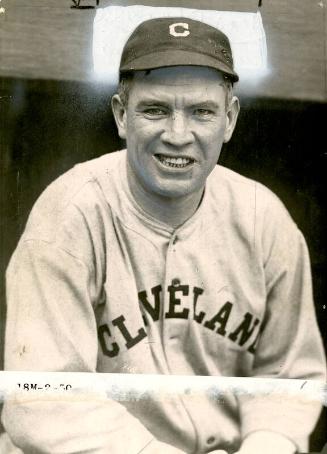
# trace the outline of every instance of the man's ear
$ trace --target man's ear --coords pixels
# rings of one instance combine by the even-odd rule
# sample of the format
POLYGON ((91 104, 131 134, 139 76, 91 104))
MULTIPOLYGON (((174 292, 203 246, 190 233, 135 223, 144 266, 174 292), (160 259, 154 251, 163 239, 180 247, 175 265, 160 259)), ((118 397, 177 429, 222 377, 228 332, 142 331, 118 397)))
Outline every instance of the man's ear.
POLYGON ((224 137, 224 143, 227 143, 230 139, 231 138, 236 125, 237 120, 240 109, 240 106, 239 99, 235 96, 234 95, 227 109, 226 114, 226 125, 224 137))
POLYGON ((111 105, 116 124, 117 125, 118 133, 121 139, 126 139, 126 134, 127 112, 125 106, 122 102, 120 97, 117 93, 112 97, 111 101, 111 105))

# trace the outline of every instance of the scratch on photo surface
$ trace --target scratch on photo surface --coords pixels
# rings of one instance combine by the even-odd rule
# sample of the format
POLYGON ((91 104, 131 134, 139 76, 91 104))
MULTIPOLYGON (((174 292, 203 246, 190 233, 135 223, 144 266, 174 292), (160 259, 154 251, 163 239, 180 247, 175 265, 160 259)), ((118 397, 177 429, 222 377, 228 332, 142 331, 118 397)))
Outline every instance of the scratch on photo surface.
POLYGON ((256 214, 257 196, 257 184, 255 181, 255 185, 254 202, 254 218, 253 235, 253 246, 255 250, 256 237, 255 239, 256 233, 256 214))
POLYGON ((20 213, 19 196, 20 177, 20 173, 18 169, 16 177, 16 183, 18 196, 17 199, 17 218, 19 218, 20 213))
POLYGON ((144 451, 150 444, 151 443, 153 442, 153 439, 151 440, 142 448, 141 449, 137 454, 141 454, 143 451, 144 453, 144 451))

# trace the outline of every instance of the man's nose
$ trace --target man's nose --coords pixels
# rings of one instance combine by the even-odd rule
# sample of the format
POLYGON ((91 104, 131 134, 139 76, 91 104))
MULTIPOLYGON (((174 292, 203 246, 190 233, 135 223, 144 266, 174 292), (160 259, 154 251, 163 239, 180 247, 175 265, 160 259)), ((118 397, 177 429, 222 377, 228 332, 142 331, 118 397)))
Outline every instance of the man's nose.
POLYGON ((189 119, 187 119, 185 115, 181 113, 174 113, 167 121, 163 132, 161 136, 162 141, 173 146, 177 147, 181 147, 189 144, 193 142, 194 140, 193 132, 191 131, 189 119))

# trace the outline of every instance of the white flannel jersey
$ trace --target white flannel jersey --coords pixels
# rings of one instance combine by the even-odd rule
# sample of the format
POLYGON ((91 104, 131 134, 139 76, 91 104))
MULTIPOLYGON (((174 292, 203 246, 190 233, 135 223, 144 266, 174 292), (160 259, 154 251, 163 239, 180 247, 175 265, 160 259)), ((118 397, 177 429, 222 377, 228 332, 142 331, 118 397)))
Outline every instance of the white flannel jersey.
MULTIPOLYGON (((308 252, 302 235, 279 199, 264 186, 217 165, 207 180, 203 199, 196 213, 181 226, 175 229, 158 221, 142 210, 129 190, 125 151, 119 151, 76 166, 49 186, 35 204, 8 270, 8 304, 5 364, 7 370, 75 371, 315 379, 324 380, 325 369, 323 349, 314 313, 308 252)), ((208 395, 200 399, 175 397, 166 401, 147 399, 136 402, 28 402, 5 405, 3 420, 7 431, 15 443, 23 449, 37 449, 47 453, 86 452, 146 454, 149 441, 154 437, 190 453, 203 453, 215 449, 236 450, 245 436, 257 430, 269 430, 286 436, 301 448, 306 450, 308 437, 319 415, 319 405, 309 406, 295 400, 275 400, 268 397, 227 395, 223 405, 208 395)))

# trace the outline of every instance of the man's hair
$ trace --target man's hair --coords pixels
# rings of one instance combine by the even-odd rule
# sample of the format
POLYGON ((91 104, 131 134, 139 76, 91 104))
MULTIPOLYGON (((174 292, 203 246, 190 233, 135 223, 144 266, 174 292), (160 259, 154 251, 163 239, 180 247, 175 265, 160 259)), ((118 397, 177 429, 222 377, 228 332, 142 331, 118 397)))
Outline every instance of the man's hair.
MULTIPOLYGON (((132 85, 134 77, 134 72, 121 73, 118 88, 118 94, 120 98, 123 105, 127 107, 128 103, 129 95, 132 85)), ((226 111, 230 104, 233 96, 233 83, 228 76, 223 76, 224 81, 223 84, 226 92, 225 103, 226 111)), ((147 70, 145 73, 146 75, 150 73, 151 70, 147 70)))

